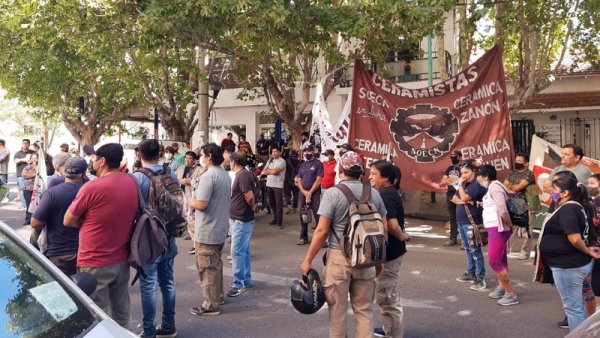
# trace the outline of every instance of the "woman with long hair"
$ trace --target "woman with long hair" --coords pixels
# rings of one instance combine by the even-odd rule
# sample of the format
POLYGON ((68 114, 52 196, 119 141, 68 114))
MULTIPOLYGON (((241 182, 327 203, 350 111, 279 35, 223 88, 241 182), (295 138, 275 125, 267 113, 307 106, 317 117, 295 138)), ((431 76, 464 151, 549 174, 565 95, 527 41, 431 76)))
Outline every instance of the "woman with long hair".
POLYGON ((497 173, 495 168, 487 163, 478 168, 477 175, 477 179, 482 186, 488 189, 482 200, 483 209, 482 216, 484 225, 488 233, 488 261, 490 266, 495 273, 499 284, 493 291, 489 293, 489 297, 493 299, 498 299, 497 303, 504 306, 513 305, 519 303, 517 296, 510 282, 508 272, 507 243, 511 236, 513 229, 506 203, 508 199, 507 191, 497 179, 497 173))
POLYGON ((543 226, 539 246, 539 253, 544 263, 550 267, 555 284, 561 298, 568 322, 569 330, 573 331, 586 317, 582 294, 584 280, 592 269, 592 258, 600 258, 597 247, 588 247, 585 242, 589 231, 590 205, 585 186, 579 184, 575 175, 569 171, 562 171, 555 174, 552 185, 551 197, 558 207, 546 219, 543 226))

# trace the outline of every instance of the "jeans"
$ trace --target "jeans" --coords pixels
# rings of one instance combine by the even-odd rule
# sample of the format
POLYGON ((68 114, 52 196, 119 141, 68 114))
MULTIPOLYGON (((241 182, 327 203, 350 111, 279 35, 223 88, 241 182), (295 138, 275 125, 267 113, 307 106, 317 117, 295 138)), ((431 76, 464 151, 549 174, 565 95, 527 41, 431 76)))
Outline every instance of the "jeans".
POLYGON ((156 304, 157 298, 156 291, 157 281, 160 288, 162 296, 162 327, 169 329, 175 328, 175 301, 176 291, 173 270, 175 256, 178 254, 175 238, 170 238, 168 247, 164 254, 157 258, 154 263, 144 266, 143 270, 146 276, 141 275, 139 279, 141 300, 143 313, 143 325, 144 335, 151 337, 156 335, 156 304))
POLYGON ((251 285, 251 264, 250 241, 254 225, 254 220, 245 222, 237 220, 230 219, 231 239, 231 245, 232 267, 233 274, 232 287, 235 288, 240 288, 251 285))
POLYGON ((22 190, 22 196, 25 200, 25 214, 24 225, 29 224, 32 216, 32 214, 29 210, 29 207, 31 203, 33 192, 34 191, 28 190, 22 190))
MULTIPOLYGON (((446 198, 447 206, 447 210, 449 215, 450 227, 450 234, 449 239, 455 242, 457 242, 458 232, 458 228, 456 216, 456 204, 452 202, 449 198, 446 198)), ((463 240, 464 242, 464 237, 463 240)))
POLYGON ((474 244, 474 242, 471 238, 472 236, 468 237, 467 232, 473 230, 469 230, 470 224, 459 224, 458 228, 461 236, 466 255, 467 269, 467 273, 472 276, 474 276, 478 279, 485 279, 485 267, 484 260, 481 248, 474 244))
POLYGON ((584 280, 591 271, 593 262, 591 260, 589 263, 581 267, 575 268, 565 268, 551 267, 553 277, 558 291, 562 301, 564 310, 567 316, 569 331, 572 331, 587 318, 583 302, 582 290, 584 280))
POLYGON ((24 178, 22 177, 17 177, 17 181, 16 179, 17 185, 18 187, 21 192, 20 195, 21 206, 25 207, 26 205, 26 200, 24 195, 23 192, 25 189, 25 185, 24 178))

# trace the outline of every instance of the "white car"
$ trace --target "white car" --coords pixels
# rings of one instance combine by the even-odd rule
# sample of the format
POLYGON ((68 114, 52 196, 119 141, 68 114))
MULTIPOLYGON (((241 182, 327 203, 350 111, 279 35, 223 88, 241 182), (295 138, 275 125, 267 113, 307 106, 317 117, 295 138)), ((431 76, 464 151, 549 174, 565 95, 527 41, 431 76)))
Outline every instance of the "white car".
POLYGON ((96 281, 94 277, 88 274, 78 274, 70 278, 65 275, 46 258, 5 223, 0 220, 0 337, 42 337, 46 338, 93 337, 101 338, 118 337, 136 337, 133 333, 121 327, 97 306, 72 280, 77 280, 79 285, 90 294, 95 289, 96 281))

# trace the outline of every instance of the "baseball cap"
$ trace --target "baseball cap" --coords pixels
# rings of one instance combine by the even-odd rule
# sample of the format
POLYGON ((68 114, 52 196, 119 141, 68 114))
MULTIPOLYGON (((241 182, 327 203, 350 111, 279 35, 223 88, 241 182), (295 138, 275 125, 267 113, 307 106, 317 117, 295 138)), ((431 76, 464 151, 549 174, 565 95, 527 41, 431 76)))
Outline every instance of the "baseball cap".
POLYGON ((308 145, 304 147, 303 150, 304 151, 314 151, 314 146, 312 145, 308 145))
POLYGON ((73 175, 80 175, 87 171, 88 165, 85 160, 81 157, 71 157, 65 162, 64 167, 64 172, 66 177, 73 175))
POLYGON ((353 168, 358 166, 362 171, 364 165, 363 161, 359 155, 356 152, 352 151, 348 151, 341 156, 339 162, 340 166, 345 170, 349 170, 353 168))
POLYGON ((458 157, 462 157, 462 152, 460 150, 456 150, 452 152, 451 155, 451 156, 458 157))
POLYGON ((353 147, 348 143, 344 143, 340 145, 335 146, 338 148, 342 148, 348 151, 353 151, 353 152, 355 151, 353 147))
POLYGON ((328 149, 324 151, 323 154, 324 155, 328 156, 329 155, 333 155, 335 154, 333 150, 329 149, 328 149))

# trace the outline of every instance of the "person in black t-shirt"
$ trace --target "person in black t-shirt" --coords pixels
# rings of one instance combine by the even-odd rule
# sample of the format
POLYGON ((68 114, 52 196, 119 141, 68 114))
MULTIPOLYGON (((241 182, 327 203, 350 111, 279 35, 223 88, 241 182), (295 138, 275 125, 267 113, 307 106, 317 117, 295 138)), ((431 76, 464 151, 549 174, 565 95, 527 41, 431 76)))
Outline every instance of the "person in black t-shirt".
POLYGON ((61 271, 67 275, 72 275, 77 273, 77 257, 79 241, 79 228, 72 228, 64 227, 64 216, 71 203, 75 198, 78 192, 83 185, 88 166, 85 160, 80 157, 73 157, 68 159, 64 165, 64 176, 65 182, 57 185, 53 188, 46 191, 42 197, 39 205, 32 216, 31 223, 32 228, 40 230, 46 227, 47 231, 47 249, 44 253, 61 271))
POLYGON ((440 184, 447 187, 446 199, 447 205, 447 210, 449 215, 450 229, 450 236, 448 241, 443 246, 453 246, 458 245, 458 227, 456 217, 456 204, 452 202, 452 198, 455 194, 458 180, 460 176, 460 163, 462 160, 462 152, 458 150, 451 153, 451 159, 452 165, 447 168, 440 184))
POLYGON ((376 278, 376 299, 379 306, 382 318, 383 328, 376 328, 374 333, 398 337, 402 337, 404 329, 402 305, 400 301, 399 290, 399 281, 400 269, 403 257, 406 252, 406 242, 411 240, 411 236, 404 231, 404 211, 402 201, 398 191, 401 174, 399 169, 387 161, 379 160, 371 165, 369 178, 372 186, 378 190, 381 196, 387 212, 388 238, 388 244, 386 252, 386 260, 382 274, 376 278), (397 187, 393 184, 397 182, 397 187))
MULTIPOLYGON (((592 202, 592 206, 594 210, 594 213, 590 230, 590 234, 591 240, 588 241, 588 245, 600 245, 600 174, 593 174, 588 180, 588 194, 592 202)), ((591 283, 593 292, 596 297, 600 297, 600 261, 595 260, 592 269, 592 278, 591 283)))
POLYGON ((551 268, 557 290, 561 298, 568 322, 569 330, 573 331, 586 317, 583 302, 582 291, 584 280, 592 269, 592 258, 596 259, 600 258, 600 254, 597 247, 588 247, 584 241, 589 228, 588 220, 593 217, 589 212, 591 208, 585 186, 578 183, 575 175, 569 171, 562 171, 555 174, 552 183, 551 199, 557 204, 557 209, 546 217, 543 227, 539 247, 539 254, 544 263, 551 268))

